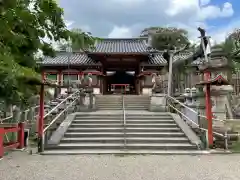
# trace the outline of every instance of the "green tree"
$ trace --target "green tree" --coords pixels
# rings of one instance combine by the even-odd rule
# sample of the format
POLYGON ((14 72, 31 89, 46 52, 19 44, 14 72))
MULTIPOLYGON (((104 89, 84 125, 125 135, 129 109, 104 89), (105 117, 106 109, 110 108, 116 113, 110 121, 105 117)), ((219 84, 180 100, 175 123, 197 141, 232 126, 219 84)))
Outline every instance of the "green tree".
POLYGON ((148 36, 152 36, 152 46, 157 49, 159 50, 163 50, 167 49, 168 50, 172 50, 181 48, 187 44, 189 44, 188 33, 186 30, 180 28, 168 27, 152 27, 144 29, 141 33, 141 36, 144 37, 148 36))
POLYGON ((69 42, 70 43, 72 44, 70 45, 73 51, 75 51, 86 50, 90 48, 94 48, 94 42, 100 38, 93 37, 90 32, 85 32, 78 28, 74 28, 69 31, 69 32, 70 42, 64 41, 60 41, 58 46, 59 50, 66 51, 69 46, 69 42))
POLYGON ((37 92, 37 87, 28 85, 25 80, 29 78, 33 78, 40 81, 42 77, 37 72, 37 65, 35 55, 39 50, 43 52, 43 55, 54 56, 55 54, 50 42, 46 40, 46 38, 52 41, 58 41, 61 39, 67 40, 69 37, 69 33, 63 20, 63 11, 54 0, 4 0, 0 2, 0 56, 0 78, 1 82, 0 87, 0 99, 9 104, 14 104, 24 102, 32 95, 37 92))
POLYGON ((216 48, 218 47, 222 48, 223 52, 228 60, 228 64, 230 68, 228 71, 227 76, 228 79, 231 84, 232 80, 232 73, 234 73, 238 68, 239 70, 240 64, 240 57, 238 51, 239 53, 239 49, 240 48, 236 47, 236 41, 231 35, 227 37, 223 43, 215 45, 214 47, 216 48))

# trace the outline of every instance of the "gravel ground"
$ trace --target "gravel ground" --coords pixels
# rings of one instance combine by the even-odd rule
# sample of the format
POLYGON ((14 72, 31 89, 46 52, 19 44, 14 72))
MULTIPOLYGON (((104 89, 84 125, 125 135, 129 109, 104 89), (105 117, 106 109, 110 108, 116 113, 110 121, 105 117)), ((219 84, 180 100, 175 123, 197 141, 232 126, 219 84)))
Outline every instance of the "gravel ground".
POLYGON ((60 180, 142 180, 140 179, 147 180, 240 180, 240 175, 239 171, 240 163, 240 155, 214 155, 192 156, 186 156, 182 155, 176 156, 156 156, 150 155, 142 156, 138 155, 134 156, 129 156, 121 157, 123 156, 105 155, 101 156, 96 155, 54 156, 29 155, 25 152, 13 152, 0 161, 0 179, 3 180, 60 180))

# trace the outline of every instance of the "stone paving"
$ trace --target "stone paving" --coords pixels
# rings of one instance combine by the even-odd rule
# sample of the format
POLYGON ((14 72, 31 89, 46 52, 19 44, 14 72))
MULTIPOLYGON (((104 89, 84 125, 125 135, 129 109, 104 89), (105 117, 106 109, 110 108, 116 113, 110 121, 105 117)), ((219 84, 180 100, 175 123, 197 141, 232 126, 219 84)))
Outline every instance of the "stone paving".
POLYGON ((188 156, 181 155, 177 156, 159 156, 149 155, 143 156, 139 155, 131 156, 97 155, 54 156, 29 155, 25 152, 14 152, 3 158, 0 162, 0 179, 3 180, 70 180, 150 180, 240 180, 240 175, 239 171, 240 163, 240 155, 216 155, 188 156))

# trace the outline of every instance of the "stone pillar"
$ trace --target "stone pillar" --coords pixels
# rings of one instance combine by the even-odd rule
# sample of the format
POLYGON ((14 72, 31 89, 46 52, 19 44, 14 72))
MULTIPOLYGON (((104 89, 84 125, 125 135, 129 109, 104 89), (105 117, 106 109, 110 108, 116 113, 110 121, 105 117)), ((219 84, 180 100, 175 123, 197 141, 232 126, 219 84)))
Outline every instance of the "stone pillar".
POLYGON ((193 89, 188 88, 186 89, 189 89, 188 92, 186 99, 185 105, 186 105, 194 111, 189 110, 191 109, 186 108, 185 110, 186 116, 190 118, 194 123, 199 124, 199 120, 198 113, 199 115, 198 108, 196 101, 196 96, 197 92, 196 88, 191 88, 193 89))
POLYGON ((166 110, 166 98, 165 94, 159 93, 155 93, 157 94, 152 94, 150 102, 150 105, 149 110, 153 112, 165 112, 166 110))
MULTIPOLYGON (((191 94, 191 90, 190 88, 186 88, 185 91, 185 93, 183 95, 185 99, 184 98, 184 103, 187 107, 192 103, 191 94)), ((183 107, 179 107, 181 111, 186 117, 190 118, 190 112, 188 108, 183 107)), ((184 116, 183 119, 187 122, 189 122, 184 116)))
MULTIPOLYGON (((213 117, 220 120, 225 120, 227 117, 227 110, 226 105, 228 100, 227 95, 232 92, 233 92, 233 87, 231 86, 211 86, 211 90, 212 102, 213 102, 212 107, 213 117)), ((217 121, 213 121, 213 126, 217 127, 220 126, 224 126, 223 122, 217 121)))
POLYGON ((208 125, 207 126, 207 121, 205 117, 205 105, 206 107, 205 100, 205 94, 202 87, 199 87, 197 90, 196 94, 195 95, 196 103, 195 101, 197 112, 198 110, 198 114, 200 115, 198 122, 199 120, 199 126, 203 128, 207 129, 208 125), (202 116, 204 117, 201 117, 202 116))

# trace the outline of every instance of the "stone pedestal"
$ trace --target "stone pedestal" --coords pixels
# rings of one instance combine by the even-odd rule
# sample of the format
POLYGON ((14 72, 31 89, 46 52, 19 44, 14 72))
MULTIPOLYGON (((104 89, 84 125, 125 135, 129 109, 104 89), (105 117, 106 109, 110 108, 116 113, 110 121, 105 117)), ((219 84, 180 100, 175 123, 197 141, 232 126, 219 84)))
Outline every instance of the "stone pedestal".
MULTIPOLYGON (((194 122, 194 123, 199 124, 199 120, 197 107, 196 100, 196 88, 191 88, 193 89, 187 88, 185 90, 185 95, 184 93, 185 100, 184 104, 188 107, 190 108, 182 107, 182 109, 181 110, 184 115, 194 122), (193 110, 195 111, 192 111, 193 110)), ((187 119, 184 117, 182 118, 186 120, 186 122, 191 124, 191 122, 187 119)))
MULTIPOLYGON (((220 120, 225 120, 227 117, 227 110, 226 105, 228 100, 227 95, 233 91, 233 87, 229 85, 223 85, 221 86, 211 86, 211 91, 212 107, 213 117, 220 120)), ((220 121, 213 121, 213 126, 217 127, 220 126, 224 126, 224 123, 220 121)))
POLYGON ((165 94, 152 94, 150 102, 150 105, 149 110, 155 112, 165 112, 166 110, 166 98, 165 94))

